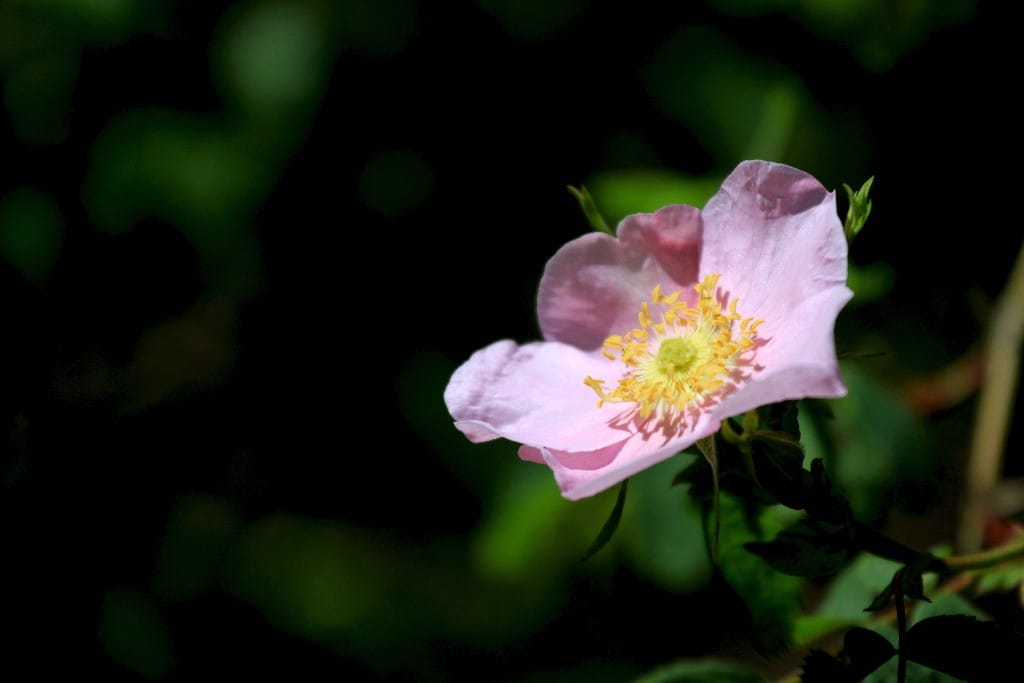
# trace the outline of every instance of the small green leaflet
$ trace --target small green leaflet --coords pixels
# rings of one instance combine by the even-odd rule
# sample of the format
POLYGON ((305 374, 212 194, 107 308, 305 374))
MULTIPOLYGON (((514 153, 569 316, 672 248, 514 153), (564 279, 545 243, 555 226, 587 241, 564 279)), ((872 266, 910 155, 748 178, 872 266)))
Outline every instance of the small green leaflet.
POLYGON ((611 539, 618 527, 621 520, 623 510, 626 498, 628 478, 620 484, 616 502, 608 518, 595 539, 581 559, 581 561, 585 561, 601 550, 611 539))

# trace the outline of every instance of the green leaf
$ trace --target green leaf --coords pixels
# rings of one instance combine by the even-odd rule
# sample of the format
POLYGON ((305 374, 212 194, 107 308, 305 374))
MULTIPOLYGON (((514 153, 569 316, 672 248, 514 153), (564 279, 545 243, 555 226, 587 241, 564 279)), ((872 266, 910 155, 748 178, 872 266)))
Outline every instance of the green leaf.
POLYGON ((756 411, 746 413, 743 420, 744 438, 749 438, 749 453, 753 471, 758 483, 764 490, 771 502, 778 502, 793 509, 804 509, 804 490, 810 485, 804 469, 805 454, 800 442, 800 431, 797 403, 790 401, 763 406, 756 411))
POLYGON ((832 486, 831 480, 822 459, 812 460, 810 472, 811 485, 805 505, 808 515, 819 521, 830 523, 837 526, 845 526, 853 523, 853 514, 852 507, 846 497, 832 486))
POLYGON ((593 198, 585 186, 578 188, 571 186, 566 187, 577 200, 589 224, 593 230, 614 236, 614 231, 610 228, 598 209, 595 204, 593 198))
POLYGON ((756 673, 744 667, 735 664, 710 660, 686 660, 674 662, 659 668, 637 679, 632 683, 764 683, 765 679, 756 673))
POLYGON ((843 650, 835 657, 820 650, 812 650, 804 659, 803 675, 800 680, 804 683, 855 683, 883 665, 897 652, 887 638, 873 631, 857 627, 849 630, 843 640, 843 650))
POLYGON ((719 569, 721 577, 742 601, 745 613, 736 616, 748 627, 748 634, 754 647, 765 656, 776 654, 786 649, 791 638, 794 621, 802 600, 801 583, 799 579, 775 571, 759 557, 747 551, 745 547, 747 543, 761 540, 771 531, 766 528, 771 522, 770 509, 750 515, 741 500, 723 491, 720 500, 721 532, 719 551, 719 569))
POLYGON ((818 607, 816 614, 819 618, 845 619, 854 624, 865 622, 871 616, 864 612, 864 606, 876 595, 891 583, 893 575, 901 566, 895 562, 866 554, 862 554, 833 580, 828 591, 818 607))
POLYGON ((620 485, 616 501, 614 506, 608 518, 595 539, 581 559, 581 561, 587 560, 603 548, 611 539, 618 527, 621 520, 623 510, 626 498, 628 479, 625 479, 620 485))
POLYGON ((805 683, 856 683, 877 669, 896 654, 896 650, 887 638, 874 631, 856 626, 845 634, 843 650, 835 658, 820 650, 812 650, 804 660, 801 681, 805 683))
POLYGON ((830 528, 811 519, 803 519, 796 524, 781 532, 771 542, 754 542, 746 544, 747 549, 761 557, 776 570, 790 575, 814 578, 834 574, 851 559, 856 550, 851 527, 830 528))
POLYGON ((847 632, 844 639, 844 646, 839 658, 845 661, 854 678, 858 680, 868 675, 897 653, 896 650, 886 638, 879 634, 866 628, 854 627, 847 632))
POLYGON ((906 655, 909 659, 957 678, 984 683, 1005 681, 1024 670, 1024 637, 992 621, 981 621, 973 617, 964 615, 947 615, 933 617, 923 620, 908 630, 904 643, 906 655))
POLYGON ((758 484, 769 494, 773 500, 793 509, 804 509, 806 499, 805 490, 810 482, 803 467, 804 453, 800 445, 785 438, 776 438, 777 433, 759 431, 750 445, 751 460, 758 484))
POLYGON ((849 243, 862 230, 871 212, 872 206, 872 200, 868 197, 874 179, 872 175, 855 193, 850 186, 844 183, 843 185, 849 200, 849 206, 844 226, 844 232, 849 243))

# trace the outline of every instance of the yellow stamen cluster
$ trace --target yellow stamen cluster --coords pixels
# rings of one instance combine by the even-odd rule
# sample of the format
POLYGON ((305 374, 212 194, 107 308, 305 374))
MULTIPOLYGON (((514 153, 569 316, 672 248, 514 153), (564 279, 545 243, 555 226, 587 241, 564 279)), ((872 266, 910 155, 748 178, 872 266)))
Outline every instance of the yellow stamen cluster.
POLYGON ((754 347, 758 327, 764 320, 742 317, 736 312, 737 300, 733 298, 724 312, 714 295, 720 275, 707 275, 695 288, 698 298, 692 307, 683 298, 681 290, 664 296, 659 285, 652 290, 650 302, 641 303, 638 319, 639 327, 623 335, 612 335, 605 340, 602 351, 607 358, 623 362, 629 369, 613 390, 607 391, 602 380, 588 376, 584 381, 599 397, 599 408, 606 402, 630 402, 638 404, 640 416, 646 418, 656 411, 661 416, 673 410, 680 412, 693 403, 714 395, 725 387, 744 353, 754 347), (663 311, 657 322, 651 312, 652 306, 663 311))

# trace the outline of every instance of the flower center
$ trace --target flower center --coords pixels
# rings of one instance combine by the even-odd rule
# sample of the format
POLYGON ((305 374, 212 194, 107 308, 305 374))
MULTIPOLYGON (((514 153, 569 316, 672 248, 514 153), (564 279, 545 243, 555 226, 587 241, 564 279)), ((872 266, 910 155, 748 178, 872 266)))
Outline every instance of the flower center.
POLYGON ((736 311, 738 300, 732 299, 725 311, 714 295, 719 275, 708 275, 694 287, 697 294, 695 304, 686 303, 681 290, 664 296, 658 285, 652 292, 650 301, 642 302, 638 316, 639 327, 622 335, 612 335, 605 340, 602 351, 607 358, 623 363, 627 368, 616 387, 609 391, 602 380, 588 376, 584 381, 599 397, 599 407, 606 402, 637 403, 641 417, 646 418, 656 411, 660 416, 674 411, 678 413, 697 402, 713 399, 733 384, 733 377, 737 367, 748 364, 762 319, 743 318, 736 311), (652 306, 661 312, 657 322, 652 315, 652 306))
POLYGON ((656 358, 657 370, 667 375, 677 373, 686 373, 690 371, 700 355, 700 351, 695 343, 689 338, 670 338, 661 342, 656 358))

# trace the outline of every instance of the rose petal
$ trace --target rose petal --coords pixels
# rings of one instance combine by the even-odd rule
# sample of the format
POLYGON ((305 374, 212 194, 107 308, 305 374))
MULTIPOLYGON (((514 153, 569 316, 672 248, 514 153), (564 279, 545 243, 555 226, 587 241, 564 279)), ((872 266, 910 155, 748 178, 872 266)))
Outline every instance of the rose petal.
POLYGON ((675 204, 651 214, 635 214, 624 219, 617 228, 617 239, 598 233, 590 233, 566 244, 547 263, 538 294, 538 315, 544 339, 564 342, 588 351, 597 350, 610 334, 622 334, 636 327, 639 305, 648 298, 653 287, 660 284, 667 294, 676 289, 686 289, 697 281, 701 228, 700 212, 693 207, 675 204))
POLYGON ((477 352, 453 374, 444 395, 446 404, 459 429, 476 442, 502 437, 519 443, 568 451, 591 451, 622 441, 631 434, 624 427, 611 425, 629 407, 620 404, 597 407, 598 397, 583 381, 589 374, 606 380, 614 386, 622 369, 600 356, 594 357, 568 345, 556 342, 540 342, 519 346, 510 340, 497 342, 477 352))
POLYGON ((704 242, 701 261, 701 275, 720 273, 719 290, 739 299, 738 311, 744 316, 762 318, 761 337, 770 337, 801 303, 832 287, 845 289, 847 246, 836 211, 834 192, 830 193, 812 176, 788 166, 760 161, 740 163, 704 209, 704 242))
POLYGON ((843 397, 846 393, 835 354, 832 330, 837 314, 853 294, 846 287, 830 289, 807 301, 792 313, 785 327, 764 346, 760 348, 754 358, 754 365, 761 369, 754 372, 753 378, 715 407, 712 412, 716 419, 721 420, 767 404, 810 397, 825 398, 843 397))
MULTIPOLYGON (((675 455, 700 439, 715 433, 721 424, 704 414, 693 429, 674 439, 665 441, 658 436, 649 437, 637 432, 630 439, 586 454, 562 452, 547 448, 536 449, 544 461, 552 470, 563 496, 571 500, 576 500, 596 494, 639 472, 675 455)), ((521 448, 520 457, 533 461, 537 454, 532 452, 524 454, 521 448)))
POLYGON ((540 449, 532 446, 521 445, 518 450, 518 456, 525 461, 541 464, 546 464, 542 454, 541 454, 540 449))

